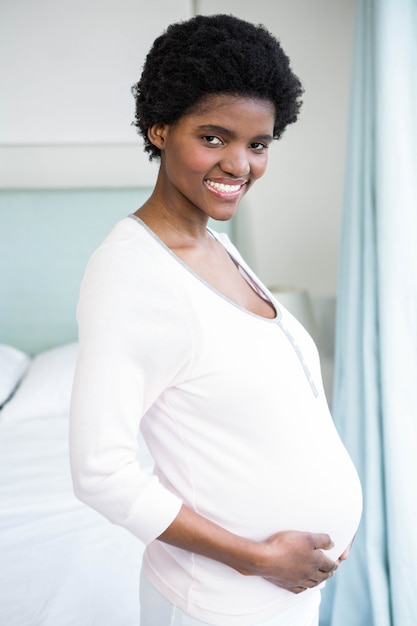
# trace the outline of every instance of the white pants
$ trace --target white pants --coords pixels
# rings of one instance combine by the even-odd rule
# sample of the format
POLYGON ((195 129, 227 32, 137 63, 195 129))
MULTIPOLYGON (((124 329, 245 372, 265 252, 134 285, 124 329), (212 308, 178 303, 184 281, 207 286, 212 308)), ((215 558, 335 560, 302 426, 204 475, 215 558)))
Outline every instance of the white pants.
MULTIPOLYGON (((163 597, 161 593, 150 583, 142 569, 140 585, 140 626, 210 626, 210 625, 197 619, 193 618, 186 614, 163 597)), ((297 618, 297 611, 293 610, 286 611, 284 615, 278 616, 253 626, 318 626, 319 622, 318 606, 314 617, 306 622, 304 618, 297 618)))

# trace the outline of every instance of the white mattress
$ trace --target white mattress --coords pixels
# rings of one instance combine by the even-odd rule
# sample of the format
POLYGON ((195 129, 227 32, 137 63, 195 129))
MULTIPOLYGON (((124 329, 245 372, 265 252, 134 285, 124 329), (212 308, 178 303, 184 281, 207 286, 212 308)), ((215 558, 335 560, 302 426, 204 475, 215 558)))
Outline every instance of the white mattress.
POLYGON ((0 625, 9 626, 139 626, 138 580, 143 547, 138 540, 126 531, 111 524, 97 513, 77 501, 73 495, 68 462, 68 419, 61 417, 32 418, 0 423, 0 625))

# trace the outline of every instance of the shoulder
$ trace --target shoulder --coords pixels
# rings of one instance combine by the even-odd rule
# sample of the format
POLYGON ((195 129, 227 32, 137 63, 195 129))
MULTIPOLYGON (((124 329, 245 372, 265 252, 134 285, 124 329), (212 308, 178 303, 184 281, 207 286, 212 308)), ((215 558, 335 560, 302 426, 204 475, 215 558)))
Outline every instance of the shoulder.
POLYGON ((121 262, 126 259, 130 259, 133 257, 139 258, 142 256, 155 256, 158 251, 158 249, 148 229, 144 227, 141 223, 129 216, 116 223, 102 242, 93 253, 89 262, 99 259, 104 261, 108 259, 121 262))
POLYGON ((127 217, 116 224, 98 248, 94 251, 87 265, 81 285, 78 310, 85 310, 91 318, 91 311, 99 311, 102 317, 107 310, 113 317, 117 313, 120 317, 142 315, 146 312, 150 314, 157 310, 160 316, 162 310, 172 316, 175 310, 182 310, 184 306, 181 295, 181 283, 175 274, 176 268, 171 256, 152 236, 142 225, 131 218, 127 217))
POLYGON ((96 281, 101 285, 105 284, 116 286, 115 283, 120 286, 141 286, 141 289, 145 289, 146 285, 169 284, 169 277, 175 269, 170 254, 156 240, 143 224, 130 217, 126 217, 115 225, 107 236, 92 254, 87 264, 83 281, 96 281))

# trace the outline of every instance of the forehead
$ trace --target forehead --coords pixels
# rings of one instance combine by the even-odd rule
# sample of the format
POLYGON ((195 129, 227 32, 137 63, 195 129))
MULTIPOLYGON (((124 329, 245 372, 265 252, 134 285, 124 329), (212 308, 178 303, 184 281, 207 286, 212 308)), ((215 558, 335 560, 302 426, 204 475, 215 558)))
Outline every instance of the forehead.
POLYGON ((189 112, 185 114, 181 119, 193 123, 215 124, 225 120, 236 121, 248 119, 255 123, 271 126, 270 131, 271 133, 275 120, 275 109, 272 101, 246 96, 237 96, 226 94, 213 94, 204 98, 196 103, 189 112))

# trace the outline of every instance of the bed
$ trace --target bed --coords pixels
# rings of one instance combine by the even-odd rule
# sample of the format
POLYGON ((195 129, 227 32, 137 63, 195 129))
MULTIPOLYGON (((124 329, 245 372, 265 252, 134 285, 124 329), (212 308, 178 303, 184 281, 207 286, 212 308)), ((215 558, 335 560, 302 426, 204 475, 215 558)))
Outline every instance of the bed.
MULTIPOLYGON (((68 462, 68 405, 77 347, 75 342, 43 352, 28 360, 22 381, 12 398, 3 406, 0 427, 0 589, 0 623, 8 626, 63 625, 91 626, 96 624, 112 626, 131 626, 139 624, 138 583, 142 544, 129 533, 111 524, 96 512, 77 501, 73 495, 68 462)), ((141 461, 150 469, 151 465, 144 447, 141 461)))
MULTIPOLYGON (((90 254, 117 220, 137 208, 148 195, 150 189, 0 191, 0 475, 0 625, 12 626, 139 626, 138 583, 143 546, 135 537, 78 501, 73 495, 68 458, 68 413, 77 349, 75 312, 79 286, 86 262, 90 254)), ((145 446, 141 440, 139 459, 148 472, 153 464, 145 446)))
MULTIPOLYGON (((1 258, 0 297, 0 548, 0 625, 11 626, 137 626, 139 622, 138 579, 143 546, 136 538, 76 500, 73 494, 68 461, 68 423, 69 401, 77 351, 75 313, 79 282, 88 256, 114 222, 139 205, 148 190, 15 191, 2 192, 0 235, 1 258)), ((151 470, 151 462, 144 445, 140 456, 144 466, 151 470)))

